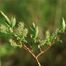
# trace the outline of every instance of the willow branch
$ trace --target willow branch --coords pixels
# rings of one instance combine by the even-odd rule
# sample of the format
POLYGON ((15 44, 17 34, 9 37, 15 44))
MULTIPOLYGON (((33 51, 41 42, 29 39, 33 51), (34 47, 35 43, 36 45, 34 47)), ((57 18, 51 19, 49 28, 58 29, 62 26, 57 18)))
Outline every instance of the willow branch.
POLYGON ((45 50, 40 52, 37 56, 37 58, 43 54, 51 48, 52 47, 49 47, 45 50))
POLYGON ((45 50, 40 52, 36 57, 39 58, 39 56, 40 56, 50 49, 54 44, 54 41, 51 46, 50 46, 46 49, 45 50))
POLYGON ((37 57, 36 56, 36 60, 38 64, 38 66, 42 66, 41 65, 37 57))
POLYGON ((29 52, 35 59, 37 57, 35 55, 24 43, 23 48, 29 52))
POLYGON ((36 55, 35 55, 24 43, 23 48, 29 52, 35 59, 38 65, 38 66, 42 66, 41 65, 36 55))

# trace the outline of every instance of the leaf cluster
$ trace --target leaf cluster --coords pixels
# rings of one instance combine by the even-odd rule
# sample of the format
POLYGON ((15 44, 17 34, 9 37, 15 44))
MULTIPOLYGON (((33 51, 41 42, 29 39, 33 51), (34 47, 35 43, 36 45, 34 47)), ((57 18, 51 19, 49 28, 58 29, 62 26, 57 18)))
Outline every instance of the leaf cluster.
POLYGON ((31 24, 33 25, 29 27, 31 28, 26 28, 24 23, 22 22, 18 22, 18 26, 16 28, 16 19, 13 15, 13 18, 12 16, 10 20, 1 10, 0 12, 4 18, 6 20, 2 22, 1 20, 0 25, 0 38, 1 36, 1 39, 4 34, 6 39, 7 36, 9 38, 7 38, 9 43, 13 46, 16 47, 16 46, 19 47, 23 47, 24 44, 26 44, 30 46, 31 47, 35 47, 35 46, 39 49, 43 46, 48 45, 46 46, 51 46, 53 42, 60 40, 61 39, 57 39, 60 37, 58 37, 62 32, 63 34, 66 28, 66 26, 64 18, 62 18, 62 24, 58 27, 60 28, 58 28, 52 33, 51 34, 49 30, 48 29, 45 33, 45 38, 44 39, 40 39, 39 34, 39 30, 37 25, 34 24, 36 23, 31 24))

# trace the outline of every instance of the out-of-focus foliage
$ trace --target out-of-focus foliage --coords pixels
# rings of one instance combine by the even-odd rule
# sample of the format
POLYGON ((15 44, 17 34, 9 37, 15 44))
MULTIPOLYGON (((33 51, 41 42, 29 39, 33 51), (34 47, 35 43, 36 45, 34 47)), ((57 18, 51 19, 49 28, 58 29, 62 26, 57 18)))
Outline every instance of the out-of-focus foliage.
POLYGON ((16 47, 16 46, 22 47, 23 44, 26 44, 26 43, 29 44, 31 46, 33 45, 35 46, 37 44, 37 48, 38 48, 38 46, 40 46, 39 49, 41 46, 44 46, 46 43, 47 45, 52 45, 53 41, 55 41, 58 38, 58 34, 60 35, 61 33, 65 32, 65 29, 66 29, 66 24, 65 24, 65 21, 63 17, 62 24, 59 26, 59 28, 56 29, 56 31, 53 34, 50 34, 50 32, 49 31, 46 31, 46 34, 45 34, 45 39, 41 40, 39 36, 39 29, 38 29, 38 26, 37 26, 33 23, 32 27, 30 27, 30 31, 29 28, 27 29, 27 28, 26 29, 24 23, 21 22, 18 23, 18 27, 15 28, 15 25, 16 25, 16 18, 13 18, 11 20, 1 11, 1 13, 4 17, 7 22, 6 23, 7 25, 0 24, 1 26, 0 26, 0 33, 7 34, 8 37, 10 38, 8 39, 12 46, 16 47), (30 44, 28 39, 32 39, 30 40, 30 44), (41 44, 41 41, 44 41, 44 42, 42 42, 42 44, 41 44), (30 32, 28 33, 28 32, 30 32), (8 35, 8 34, 10 34, 8 35), (28 38, 26 39, 26 38, 28 38), (7 25, 8 25, 8 26, 7 25), (6 26, 7 26, 7 27, 6 26), (8 28, 8 29, 7 29, 8 28), (14 29, 15 28, 15 29, 14 29), (29 37, 30 37, 30 38, 29 37), (38 44, 37 44, 38 43, 38 44))
POLYGON ((6 45, 0 45, 0 57, 8 55, 12 55, 15 51, 15 48, 12 47, 8 44, 4 44, 6 45))

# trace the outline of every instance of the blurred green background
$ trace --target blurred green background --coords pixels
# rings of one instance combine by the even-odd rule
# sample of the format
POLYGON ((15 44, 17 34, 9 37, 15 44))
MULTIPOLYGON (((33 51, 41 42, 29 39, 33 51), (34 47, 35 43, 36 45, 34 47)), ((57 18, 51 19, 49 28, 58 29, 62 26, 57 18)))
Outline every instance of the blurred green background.
MULTIPOLYGON (((17 20, 17 24, 19 20, 20 21, 23 21, 26 25, 27 27, 31 25, 33 23, 31 22, 35 22, 38 25, 40 30, 40 34, 41 38, 43 38, 45 30, 49 29, 52 33, 54 31, 57 26, 61 23, 62 19, 62 16, 65 20, 66 22, 66 0, 0 0, 0 10, 2 10, 8 17, 12 17, 10 16, 15 15, 15 16, 17 20)), ((4 39, 3 41, 0 37, 0 55, 1 63, 2 65, 0 66, 37 66, 36 62, 28 52, 21 48, 15 48, 10 45, 7 43, 6 42, 4 39)), ((43 66, 66 66, 66 33, 60 38, 64 41, 61 43, 57 43, 50 49, 44 54, 39 58, 41 59, 39 59, 42 65, 43 66)))

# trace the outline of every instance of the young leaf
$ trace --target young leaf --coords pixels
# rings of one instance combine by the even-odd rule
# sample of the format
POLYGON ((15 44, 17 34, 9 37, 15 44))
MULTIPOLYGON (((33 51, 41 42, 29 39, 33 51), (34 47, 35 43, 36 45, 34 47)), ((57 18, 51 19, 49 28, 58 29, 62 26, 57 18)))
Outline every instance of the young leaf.
POLYGON ((17 18, 13 17, 11 19, 11 25, 13 28, 16 24, 16 19, 17 18))
POLYGON ((62 18, 63 22, 62 23, 62 27, 63 31, 64 31, 66 27, 64 18, 62 18))
POLYGON ((38 36, 38 27, 37 25, 35 29, 36 31, 34 39, 36 39, 38 36))
POLYGON ((34 25, 36 24, 34 23, 33 23, 31 28, 30 26, 31 34, 31 39, 32 37, 35 41, 38 36, 38 26, 34 25))
POLYGON ((11 23, 9 18, 1 11, 0 12, 4 17, 10 26, 11 23))
POLYGON ((35 29, 36 26, 34 22, 33 21, 33 26, 35 29))
POLYGON ((50 33, 47 29, 46 34, 46 35, 47 40, 50 36, 50 33))
POLYGON ((51 45, 51 36, 49 30, 46 31, 46 36, 45 40, 47 45, 51 45))

